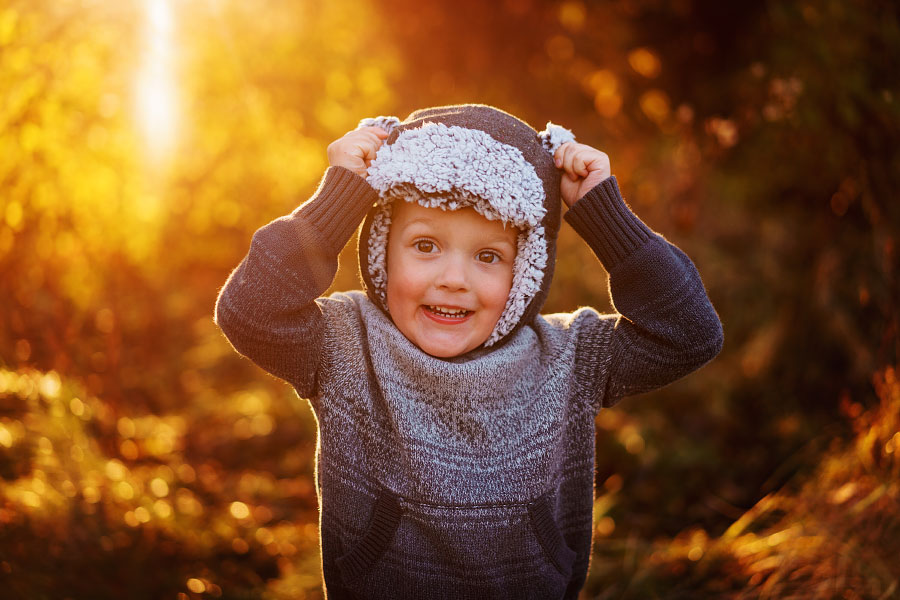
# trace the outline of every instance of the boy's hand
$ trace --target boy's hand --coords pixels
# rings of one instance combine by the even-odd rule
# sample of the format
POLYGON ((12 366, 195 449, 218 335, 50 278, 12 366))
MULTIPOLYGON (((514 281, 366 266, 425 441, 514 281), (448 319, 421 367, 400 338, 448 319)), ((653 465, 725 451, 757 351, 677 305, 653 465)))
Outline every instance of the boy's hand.
POLYGON ((369 126, 351 131, 327 146, 327 154, 330 166, 342 166, 365 178, 367 174, 367 169, 375 157, 376 153, 389 134, 383 128, 369 126))
POLYGON ((554 156, 556 166, 564 171, 561 181, 561 194, 563 200, 569 208, 578 200, 599 183, 611 175, 611 169, 609 157, 604 153, 590 146, 574 142, 567 142, 559 147, 554 156))

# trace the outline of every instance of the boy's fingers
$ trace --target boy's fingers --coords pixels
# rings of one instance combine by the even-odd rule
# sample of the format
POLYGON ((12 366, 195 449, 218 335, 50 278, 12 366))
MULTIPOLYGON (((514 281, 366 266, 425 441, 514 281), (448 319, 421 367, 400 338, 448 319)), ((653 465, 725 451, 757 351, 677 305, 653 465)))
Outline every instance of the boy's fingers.
POLYGON ((378 137, 382 139, 388 137, 389 133, 382 128, 374 126, 368 126, 357 130, 363 132, 368 132, 372 133, 378 137))
POLYGON ((373 132, 364 131, 360 131, 357 139, 353 141, 352 150, 352 154, 356 155, 362 158, 373 158, 383 143, 383 139, 373 132))
POLYGON ((561 168, 562 162, 563 164, 563 159, 566 149, 570 144, 570 142, 567 142, 558 147, 554 155, 554 162, 557 168, 561 168))
POLYGON ((380 139, 375 132, 371 131, 360 130, 354 134, 353 139, 358 140, 365 140, 370 143, 374 143, 376 142, 380 143, 380 139))
POLYGON ((561 145, 558 149, 555 156, 555 162, 558 168, 564 170, 566 152, 568 148, 568 143, 561 145))
POLYGON ((383 144, 388 134, 383 130, 378 129, 374 132, 371 132, 370 139, 373 145, 375 150, 379 149, 383 144))
POLYGON ((327 153, 330 164, 348 168, 364 176, 366 171, 375 157, 377 152, 383 144, 389 133, 381 127, 369 126, 347 132, 344 136, 333 142, 327 147, 327 153))
POLYGON ((588 172, 583 156, 577 153, 573 158, 573 169, 575 173, 582 177, 587 176, 588 172))
POLYGON ((575 169, 574 163, 577 156, 577 148, 571 145, 567 150, 564 159, 563 163, 563 167, 566 172, 571 175, 577 175, 575 169))
POLYGON ((363 157, 371 160, 375 158, 377 151, 379 147, 378 145, 366 145, 363 149, 363 157))
POLYGON ((588 156, 589 159, 586 166, 589 172, 600 171, 609 175, 611 170, 609 158, 605 153, 598 151, 596 155, 588 156))

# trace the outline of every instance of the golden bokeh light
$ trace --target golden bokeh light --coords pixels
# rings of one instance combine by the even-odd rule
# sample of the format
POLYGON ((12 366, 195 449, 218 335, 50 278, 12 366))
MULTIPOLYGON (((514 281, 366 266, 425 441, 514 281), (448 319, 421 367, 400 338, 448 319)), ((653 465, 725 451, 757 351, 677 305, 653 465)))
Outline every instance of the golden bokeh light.
POLYGON ((8 430, 2 422, 0 422, 0 446, 3 446, 7 448, 11 448, 13 443, 12 433, 8 430))
POLYGON ((130 460, 136 460, 140 455, 140 450, 138 445, 131 439, 124 439, 119 446, 119 450, 123 458, 130 460))
POLYGON ((555 61, 560 62, 570 60, 575 55, 575 48, 571 38, 563 35, 557 35, 548 39, 545 45, 548 56, 555 61))
POLYGON ((267 545, 271 544, 275 541, 275 537, 271 530, 265 527, 260 527, 255 531, 254 536, 259 543, 263 545, 267 545))
POLYGON ((134 421, 127 417, 120 417, 117 422, 117 430, 120 435, 125 438, 131 438, 135 436, 136 432, 134 421))
POLYGON ((178 465, 176 470, 178 478, 185 483, 193 483, 196 479, 196 473, 193 467, 187 463, 183 463, 178 465))
POLYGON ((648 48, 638 48, 628 52, 628 62, 634 71, 645 77, 650 79, 658 77, 661 71, 661 62, 658 56, 648 48))
POLYGON ((620 93, 618 79, 612 71, 605 69, 600 69, 591 73, 583 80, 582 84, 593 96, 595 108, 600 115, 606 117, 613 117, 618 114, 622 106, 623 100, 620 93))
POLYGON ((71 411, 73 415, 80 417, 85 414, 85 406, 81 399, 75 397, 70 400, 69 406, 71 411))
POLYGON ((205 592, 207 588, 203 581, 197 578, 191 578, 187 580, 186 585, 190 591, 197 594, 201 594, 205 592))
POLYGON ((108 478, 114 481, 119 481, 125 478, 127 474, 127 469, 122 462, 116 459, 112 459, 107 462, 105 466, 105 473, 108 478))
POLYGON ((151 514, 145 507, 141 506, 134 509, 134 515, 136 519, 139 523, 148 523, 151 519, 151 514))
POLYGON ((670 105, 668 97, 663 91, 656 89, 651 89, 642 94, 639 101, 642 110, 647 117, 658 124, 663 123, 668 117, 670 113, 670 105))
POLYGON ((595 531, 598 535, 603 536, 609 536, 614 532, 615 528, 615 521, 611 517, 605 516, 600 519, 595 527, 595 531))
POLYGON ((247 519, 250 515, 250 511, 248 506, 242 502, 236 501, 231 503, 229 511, 230 511, 231 515, 237 519, 247 519))
POLYGON ((163 478, 157 477, 150 481, 150 489, 155 496, 161 497, 166 497, 169 493, 169 485, 163 478))
POLYGON ((125 500, 129 500, 135 497, 134 489, 131 484, 126 481, 119 481, 115 486, 115 491, 117 495, 121 498, 125 500))
POLYGON ((59 375, 55 372, 52 371, 42 376, 40 380, 40 393, 47 398, 53 399, 58 397, 61 387, 61 381, 59 375))
POLYGON ((615 493, 621 490, 624 484, 624 481, 622 476, 618 474, 613 474, 606 479, 603 484, 604 488, 611 493, 615 493))
POLYGON ((100 491, 96 487, 92 486, 84 486, 81 491, 83 497, 85 501, 91 504, 99 503, 101 497, 100 491))
POLYGON ((560 4, 558 10, 558 14, 559 22, 567 29, 574 32, 580 31, 584 27, 587 15, 587 11, 584 3, 578 0, 567 0, 560 4))
POLYGON ((739 133, 736 124, 733 120, 717 117, 712 117, 705 122, 705 129, 718 143, 723 148, 730 148, 739 142, 739 133))
POLYGON ((171 504, 165 500, 161 499, 157 499, 153 504, 153 510, 159 517, 163 519, 167 519, 172 516, 173 513, 171 504))
POLYGON ((21 493, 21 497, 22 503, 27 506, 33 508, 37 508, 41 506, 41 496, 37 493, 33 491, 27 490, 21 493))

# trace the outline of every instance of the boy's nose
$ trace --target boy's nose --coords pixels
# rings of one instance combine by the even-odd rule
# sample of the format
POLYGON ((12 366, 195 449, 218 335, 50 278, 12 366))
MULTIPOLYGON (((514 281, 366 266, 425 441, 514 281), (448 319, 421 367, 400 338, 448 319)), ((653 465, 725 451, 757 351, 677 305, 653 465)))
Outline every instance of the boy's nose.
POLYGON ((460 257, 450 256, 443 261, 442 268, 438 274, 435 283, 437 287, 451 291, 468 290, 468 278, 464 262, 464 258, 460 257))

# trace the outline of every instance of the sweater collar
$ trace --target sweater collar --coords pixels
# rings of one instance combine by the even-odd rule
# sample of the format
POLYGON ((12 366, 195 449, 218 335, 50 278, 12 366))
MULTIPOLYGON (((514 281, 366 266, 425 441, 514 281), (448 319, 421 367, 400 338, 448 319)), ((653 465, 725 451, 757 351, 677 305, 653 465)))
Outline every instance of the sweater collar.
POLYGON ((522 327, 502 345, 490 348, 480 348, 461 356, 450 359, 436 358, 424 352, 404 336, 389 318, 371 302, 362 302, 361 309, 376 375, 390 393, 414 396, 428 395, 430 403, 451 404, 460 409, 502 410, 510 404, 530 396, 540 384, 542 370, 538 364, 541 352, 538 337, 531 327, 522 327))

